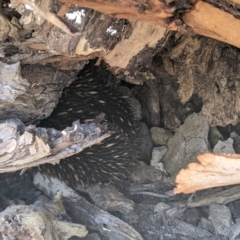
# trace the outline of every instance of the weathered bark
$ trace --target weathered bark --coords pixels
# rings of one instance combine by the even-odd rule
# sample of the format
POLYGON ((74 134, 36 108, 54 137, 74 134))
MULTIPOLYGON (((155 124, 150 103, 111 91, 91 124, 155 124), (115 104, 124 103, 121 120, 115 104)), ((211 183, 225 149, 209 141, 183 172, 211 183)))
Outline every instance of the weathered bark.
POLYGON ((164 126, 171 130, 175 130, 184 121, 185 117, 193 112, 201 112, 208 120, 212 126, 225 126, 229 124, 235 125, 239 122, 240 110, 239 88, 239 67, 240 61, 238 49, 220 42, 200 36, 180 36, 176 34, 163 51, 156 55, 156 58, 151 68, 159 82, 159 95, 163 114, 164 126))
POLYGON ((103 0, 60 0, 66 3, 80 6, 90 8, 103 13, 111 16, 115 18, 131 19, 141 21, 153 22, 158 24, 164 27, 167 27, 167 23, 164 20, 173 16, 174 8, 167 7, 166 4, 156 0, 143 1, 129 0, 114 1, 108 0, 107 1, 103 0))
POLYGON ((20 120, 12 119, 1 123, 0 128, 1 141, 0 146, 0 173, 17 171, 18 170, 25 169, 47 163, 56 164, 62 159, 66 158, 83 150, 84 148, 89 147, 100 142, 104 139, 109 136, 106 126, 102 126, 96 123, 79 125, 79 122, 75 122, 72 127, 67 128, 61 132, 54 129, 50 129, 38 128, 32 125, 25 127, 20 120))
POLYGON ((75 79, 75 72, 68 72, 49 67, 38 65, 26 65, 22 67, 18 61, 16 63, 10 64, 0 63, 1 72, 0 77, 0 90, 1 94, 0 99, 0 112, 1 110, 0 120, 3 120, 11 118, 18 118, 25 123, 31 123, 37 120, 40 120, 49 116, 56 105, 61 95, 63 88, 69 85, 75 79))
MULTIPOLYGON (((61 0, 59 1, 71 4, 76 4, 82 7, 86 7, 94 9, 105 14, 119 18, 134 19, 134 20, 151 22, 167 28, 171 30, 178 30, 182 29, 177 22, 172 22, 167 24, 164 20, 171 19, 177 11, 177 9, 173 7, 167 7, 167 3, 171 2, 173 1, 166 1, 165 4, 155 0, 147 1, 127 0, 115 1, 107 0, 109 1, 101 0, 61 0)), ((199 1, 190 13, 186 13, 183 17, 183 22, 187 25, 191 27, 194 32, 199 34, 225 42, 240 48, 240 35, 239 31, 240 27, 240 20, 235 18, 230 14, 207 3, 199 1)), ((228 4, 240 4, 236 1, 229 1, 228 4)))
MULTIPOLYGON (((22 4, 13 1, 11 7, 16 9, 21 15, 14 35, 10 30, 5 32, 0 39, 4 41, 9 37, 17 41, 10 44, 20 47, 17 43, 19 36, 25 40, 21 40, 21 44, 22 54, 15 54, 4 58, 4 62, 13 63, 19 61, 23 64, 32 64, 36 63, 44 65, 49 63, 53 66, 59 69, 66 70, 81 69, 79 62, 95 58, 103 59, 108 65, 111 71, 121 75, 127 81, 137 84, 141 84, 145 81, 153 78, 152 74, 147 69, 151 62, 156 48, 161 48, 166 42, 168 35, 168 30, 161 26, 143 22, 128 21, 123 19, 118 20, 92 10, 64 4, 58 4, 49 0, 41 0, 38 5, 37 12, 41 12, 40 16, 27 8, 22 4), (63 18, 67 25, 57 27, 52 25, 57 18, 53 21, 49 22, 43 18, 43 13, 56 12, 58 17, 63 18), (80 34, 65 34, 64 29, 70 25, 69 29, 73 28, 80 34), (20 31, 23 27, 24 31, 20 31)), ((8 50, 9 43, 1 47, 1 52, 3 57, 9 55, 8 50)), ((6 19, 5 22, 13 27, 13 24, 6 19)), ((155 5, 162 5, 158 0, 155 5)), ((29 0, 22 0, 25 2, 29 0)), ((31 3, 35 8, 37 7, 31 3)))
POLYGON ((4 211, 0 213, 0 235, 1 239, 13 239, 26 240, 37 239, 60 240, 65 240, 69 239, 73 236, 84 237, 86 236, 88 232, 85 226, 68 222, 64 218, 64 222, 59 216, 63 216, 67 214, 62 204, 62 197, 61 192, 58 192, 54 198, 53 202, 49 202, 45 203, 40 200, 29 206, 23 205, 18 205, 12 206, 8 208, 4 211))
POLYGON ((209 37, 229 44, 240 48, 240 31, 239 33, 240 25, 240 20, 236 18, 232 15, 205 2, 199 1, 195 6, 195 8, 190 12, 185 14, 183 17, 184 22, 193 29, 195 33, 209 37))
POLYGON ((134 92, 136 92, 136 96, 140 102, 142 107, 143 116, 143 120, 147 125, 149 127, 156 126, 160 126, 161 124, 161 110, 159 93, 156 79, 152 81, 148 81, 142 86, 137 86, 134 88, 134 92))
POLYGON ((240 182, 239 172, 240 166, 240 155, 235 154, 215 155, 211 153, 206 153, 197 157, 200 163, 190 163, 187 167, 187 169, 182 169, 178 174, 176 178, 177 187, 173 190, 175 194, 180 193, 186 193, 186 194, 209 188, 231 185, 239 184, 240 182))
POLYGON ((102 210, 90 203, 80 196, 70 188, 63 183, 58 180, 53 178, 47 179, 38 173, 34 178, 34 183, 37 188, 44 192, 47 196, 51 197, 55 195, 59 188, 61 188, 63 193, 63 205, 65 208, 67 213, 71 218, 75 222, 82 222, 92 229, 99 231, 102 235, 107 237, 110 239, 123 240, 121 239, 132 240, 130 239, 142 240, 143 239, 139 233, 136 230, 126 223, 112 215, 102 210))

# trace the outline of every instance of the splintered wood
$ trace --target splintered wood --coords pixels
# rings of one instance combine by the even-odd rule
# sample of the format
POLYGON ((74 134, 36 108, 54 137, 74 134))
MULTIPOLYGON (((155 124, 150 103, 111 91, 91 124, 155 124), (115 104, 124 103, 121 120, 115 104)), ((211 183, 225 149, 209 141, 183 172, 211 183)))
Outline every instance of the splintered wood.
POLYGON ((199 1, 195 6, 193 10, 183 16, 183 19, 186 24, 192 28, 195 33, 216 39, 230 44, 239 48, 240 46, 240 20, 236 18, 232 15, 205 2, 199 1))
MULTIPOLYGON (((83 7, 91 8, 102 13, 109 15, 116 18, 122 18, 153 23, 174 31, 178 30, 182 31, 184 28, 179 25, 179 18, 178 22, 169 20, 174 17, 178 9, 171 7, 171 4, 167 5, 168 3, 172 3, 175 1, 161 1, 151 0, 147 1, 125 0, 114 1, 110 0, 58 0, 67 4, 77 5, 83 7)), ((228 43, 239 48, 240 46, 240 30, 239 32, 240 24, 240 20, 234 17, 232 14, 203 1, 196 1, 196 4, 191 11, 187 10, 182 19, 184 23, 192 29, 194 33, 202 35, 228 43)), ((230 1, 226 1, 229 5, 238 6, 240 1, 238 0, 234 0, 230 1)))
POLYGON ((176 182, 177 186, 174 190, 174 194, 183 193, 187 194, 195 192, 199 190, 215 187, 237 184, 240 184, 240 155, 234 154, 227 154, 217 155, 210 153, 206 153, 197 157, 200 163, 192 163, 188 165, 187 169, 182 169, 178 174, 176 178, 176 182))
POLYGON ((128 0, 113 1, 111 0, 59 0, 67 4, 78 5, 78 6, 90 8, 102 13, 109 15, 115 18, 122 18, 149 22, 156 23, 166 28, 168 25, 165 20, 173 16, 174 10, 175 12, 175 7, 169 7, 161 1, 155 0, 144 1, 128 0))
MULTIPOLYGON (((38 128, 34 125, 30 125, 26 128, 20 120, 14 119, 10 119, 0 123, 0 173, 11 172, 23 169, 22 173, 25 169, 47 163, 56 164, 61 160, 82 151, 83 149, 99 143, 106 138, 110 136, 110 132, 108 132, 106 125, 94 122, 87 124, 81 124, 77 121, 73 122, 73 127, 68 127, 61 132, 51 128, 47 129, 43 128, 38 128)), ((97 119, 98 122, 101 119, 97 119)))
MULTIPOLYGON (((59 28, 68 34, 72 36, 78 35, 82 35, 81 34, 77 29, 71 29, 62 21, 64 20, 59 19, 59 17, 54 14, 50 12, 45 12, 40 9, 37 5, 32 2, 28 0, 18 0, 19 3, 26 4, 32 8, 35 12, 37 14, 51 23, 55 26, 59 28)), ((72 26, 71 28, 73 28, 72 26)))

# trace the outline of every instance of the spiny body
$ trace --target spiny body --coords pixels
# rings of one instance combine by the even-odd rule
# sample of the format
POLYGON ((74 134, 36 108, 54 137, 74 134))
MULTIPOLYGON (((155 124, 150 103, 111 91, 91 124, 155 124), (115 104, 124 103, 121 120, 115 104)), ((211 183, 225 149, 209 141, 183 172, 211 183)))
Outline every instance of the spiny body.
POLYGON ((82 184, 87 184, 103 182, 108 182, 118 180, 127 176, 136 159, 140 156, 135 147, 136 138, 135 137, 135 132, 137 128, 137 124, 132 110, 125 96, 122 95, 115 89, 112 81, 107 80, 106 76, 97 75, 91 68, 90 70, 84 70, 76 81, 66 89, 56 108, 49 118, 43 121, 40 125, 44 127, 52 127, 61 130, 71 125, 73 121, 80 119, 80 122, 87 122, 95 119, 102 111, 105 115, 105 119, 111 132, 111 136, 100 143, 84 150, 77 154, 63 160, 58 165, 47 164, 39 166, 37 170, 48 176, 54 176, 68 183, 74 184, 78 183, 82 184))

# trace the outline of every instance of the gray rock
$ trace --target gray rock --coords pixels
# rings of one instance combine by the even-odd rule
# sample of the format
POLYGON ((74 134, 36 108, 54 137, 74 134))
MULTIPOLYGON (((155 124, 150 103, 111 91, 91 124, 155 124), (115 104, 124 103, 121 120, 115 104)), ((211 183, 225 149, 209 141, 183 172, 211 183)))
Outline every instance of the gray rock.
POLYGON ((230 138, 225 141, 223 141, 219 140, 217 144, 215 146, 213 150, 213 153, 217 154, 224 153, 228 153, 235 154, 235 152, 233 146, 233 139, 230 138))
POLYGON ((152 156, 152 153, 153 145, 149 129, 148 128, 145 123, 141 123, 143 122, 139 123, 139 128, 136 135, 137 135, 138 141, 139 152, 141 153, 142 159, 144 161, 149 164, 152 156))
POLYGON ((208 137, 208 136, 210 125, 206 118, 202 115, 201 114, 193 113, 186 118, 184 124, 179 127, 176 132, 180 134, 184 137, 186 141, 190 140, 193 138, 202 138, 207 139, 208 137))
POLYGON ((168 173, 170 173, 172 180, 174 179, 176 175, 183 166, 186 167, 187 163, 183 163, 185 155, 185 151, 186 145, 184 138, 180 135, 179 134, 175 134, 174 137, 169 140, 168 145, 168 150, 166 154, 164 156, 162 160, 165 164, 165 168, 168 173))
POLYGON ((121 193, 117 190, 115 186, 111 185, 103 185, 99 184, 97 185, 93 185, 87 188, 86 190, 95 204, 97 206, 100 208, 111 212, 118 211, 124 214, 127 214, 133 212, 135 204, 132 200, 128 199, 121 193))
POLYGON ((209 144, 207 140, 207 135, 206 138, 194 138, 186 142, 185 152, 185 156, 183 160, 183 164, 184 163, 187 165, 183 167, 185 167, 191 162, 192 162, 196 161, 196 157, 201 154, 207 152, 209 152, 209 144))
POLYGON ((209 219, 211 220, 217 234, 223 235, 227 236, 228 230, 231 227, 232 219, 231 213, 229 208, 225 205, 218 204, 214 203, 215 204, 211 204, 209 208, 209 219))
POLYGON ((218 130, 216 127, 210 127, 209 134, 208 138, 210 143, 211 148, 213 149, 214 147, 218 142, 218 140, 219 140, 223 141, 224 139, 222 135, 218 130))
POLYGON ((132 172, 130 176, 130 180, 136 183, 149 182, 156 182, 158 181, 169 182, 169 180, 162 171, 159 170, 154 168, 154 167, 146 165, 144 162, 140 162, 140 160, 136 165, 133 172, 132 172))
POLYGON ((233 148, 235 152, 235 153, 240 154, 240 137, 236 132, 232 132, 230 135, 230 136, 233 140, 233 148))
POLYGON ((154 208, 154 213, 161 213, 166 210, 170 208, 170 205, 167 204, 163 202, 159 202, 159 204, 158 202, 154 208))
POLYGON ((154 127, 153 126, 150 130, 152 139, 154 144, 154 145, 158 146, 159 145, 164 145, 166 146, 169 139, 170 138, 174 135, 173 134, 166 130, 162 128, 154 127))
POLYGON ((209 151, 209 144, 208 140, 209 124, 206 118, 200 114, 194 113, 188 117, 185 121, 183 125, 182 125, 177 129, 177 133, 169 140, 167 145, 168 149, 162 160, 165 164, 165 168, 168 173, 170 173, 172 181, 174 181, 175 177, 180 170, 187 167, 189 163, 197 161, 196 156, 209 151))
POLYGON ((152 152, 152 157, 150 165, 162 171, 163 171, 164 167, 163 168, 163 164, 164 163, 160 162, 163 157, 167 151, 167 147, 165 146, 161 146, 163 147, 155 147, 152 152))
POLYGON ((101 240, 100 236, 96 233, 91 233, 93 234, 89 234, 83 239, 88 240, 101 240))

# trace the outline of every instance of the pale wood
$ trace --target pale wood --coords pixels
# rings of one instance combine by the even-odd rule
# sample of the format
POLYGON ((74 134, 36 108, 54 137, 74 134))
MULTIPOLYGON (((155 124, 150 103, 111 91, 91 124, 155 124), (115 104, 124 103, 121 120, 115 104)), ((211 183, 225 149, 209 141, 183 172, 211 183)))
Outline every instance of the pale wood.
POLYGON ((48 178, 42 175, 38 172, 34 177, 34 185, 47 196, 51 198, 61 189, 63 196, 63 205, 67 212, 69 216, 76 222, 80 222, 83 224, 88 226, 89 228, 99 232, 108 239, 113 239, 136 240, 143 240, 142 236, 131 226, 125 222, 121 220, 107 212, 99 208, 86 200, 85 198, 78 194, 71 188, 64 183, 57 179, 52 177, 48 178))
POLYGON ((159 25, 167 27, 168 24, 165 21, 165 19, 172 17, 174 12, 175 8, 169 8, 163 3, 161 1, 155 0, 144 1, 128 0, 113 1, 111 0, 59 0, 62 2, 79 6, 93 9, 97 11, 111 16, 116 18, 131 19, 135 20, 151 22, 159 24, 159 25))
POLYGON ((47 163, 58 164, 60 160, 68 157, 82 151, 83 149, 99 143, 106 138, 110 136, 110 133, 105 130, 107 130, 106 126, 96 123, 84 124, 80 125, 78 121, 74 122, 72 127, 67 128, 62 131, 58 131, 54 129, 50 129, 38 128, 33 125, 26 127, 22 124, 20 120, 16 121, 16 119, 10 119, 0 124, 0 134, 1 138, 0 149, 0 173, 11 172, 36 166, 47 163), (24 128, 24 132, 22 133, 17 129, 24 128))
MULTIPOLYGON (((182 30, 185 28, 174 21, 168 21, 174 14, 175 8, 169 8, 159 1, 151 0, 144 4, 134 0, 123 0, 119 1, 103 0, 59 0, 62 2, 70 4, 75 4, 82 7, 91 8, 102 13, 118 18, 132 19, 133 20, 150 22, 172 30, 182 30)), ((240 20, 236 18, 232 15, 205 2, 199 0, 194 7, 193 10, 183 16, 183 20, 185 24, 192 28, 193 32, 202 35, 222 41, 237 47, 240 47, 240 20)), ((233 4, 239 4, 240 0, 232 0, 233 4)))
POLYGON ((174 190, 174 194, 183 193, 192 193, 204 189, 215 187, 231 185, 240 183, 240 155, 235 154, 231 154, 217 155, 210 153, 206 153, 197 157, 200 163, 190 163, 186 169, 182 169, 178 174, 176 178, 176 182, 177 186, 174 190))
POLYGON ((235 4, 233 3, 237 4, 240 4, 240 0, 231 0, 230 2, 229 0, 229 5, 230 3, 235 4))
POLYGON ((232 15, 209 4, 205 2, 199 1, 191 12, 185 14, 183 17, 184 22, 193 29, 194 32, 208 37, 213 38, 226 43, 230 44, 239 48, 240 46, 240 20, 236 18, 232 15))
POLYGON ((186 202, 186 200, 185 200, 178 202, 173 202, 172 205, 173 206, 181 208, 187 207, 188 208, 192 208, 205 206, 209 206, 209 205, 214 203, 223 204, 229 204, 229 203, 237 200, 240 199, 240 185, 225 189, 221 191, 222 190, 216 191, 212 191, 206 195, 198 196, 198 197, 186 202))
POLYGON ((129 38, 123 39, 118 43, 116 45, 113 50, 105 55, 104 59, 111 67, 115 68, 115 67, 123 69, 127 68, 128 64, 132 61, 132 58, 141 52, 146 46, 154 49, 159 41, 164 39, 164 36, 167 32, 166 28, 140 21, 133 24, 133 29, 132 33, 129 38))
POLYGON ((83 225, 73 223, 63 220, 58 216, 66 215, 66 211, 62 204, 62 193, 59 191, 51 202, 45 202, 40 199, 33 204, 28 206, 26 205, 14 205, 10 206, 0 213, 0 231, 1 235, 5 237, 4 239, 17 239, 22 239, 26 240, 37 239, 60 240, 58 239, 67 240, 74 236, 81 238, 86 236, 88 232, 85 226, 83 225))

